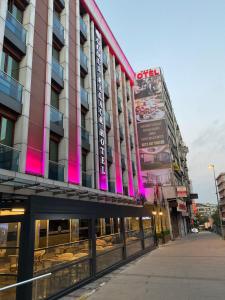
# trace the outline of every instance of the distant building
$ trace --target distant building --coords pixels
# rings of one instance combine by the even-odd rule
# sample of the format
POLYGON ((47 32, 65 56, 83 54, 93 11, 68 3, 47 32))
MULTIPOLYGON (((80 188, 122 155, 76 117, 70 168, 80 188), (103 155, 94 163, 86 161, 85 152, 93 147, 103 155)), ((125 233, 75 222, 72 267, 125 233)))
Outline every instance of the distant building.
POLYGON ((217 183, 219 198, 220 199, 219 201, 221 214, 222 222, 223 227, 225 228, 225 173, 221 173, 216 179, 217 183))
POLYGON ((195 206, 196 206, 196 210, 195 210, 197 214, 198 214, 202 217, 210 217, 216 212, 217 208, 217 204, 207 203, 196 203, 195 206))

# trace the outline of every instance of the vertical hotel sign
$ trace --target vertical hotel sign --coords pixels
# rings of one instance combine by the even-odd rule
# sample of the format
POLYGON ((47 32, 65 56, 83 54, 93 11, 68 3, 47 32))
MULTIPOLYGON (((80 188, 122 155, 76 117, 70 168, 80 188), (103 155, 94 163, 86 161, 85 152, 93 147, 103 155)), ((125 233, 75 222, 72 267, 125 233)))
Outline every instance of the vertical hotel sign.
POLYGON ((96 90, 97 112, 97 118, 98 140, 98 144, 99 166, 99 188, 103 190, 107 190, 106 164, 106 159, 105 154, 106 156, 105 145, 105 120, 104 102, 103 79, 103 72, 102 61, 103 63, 102 54, 102 47, 101 36, 99 32, 95 28, 95 49, 96 77, 96 90))

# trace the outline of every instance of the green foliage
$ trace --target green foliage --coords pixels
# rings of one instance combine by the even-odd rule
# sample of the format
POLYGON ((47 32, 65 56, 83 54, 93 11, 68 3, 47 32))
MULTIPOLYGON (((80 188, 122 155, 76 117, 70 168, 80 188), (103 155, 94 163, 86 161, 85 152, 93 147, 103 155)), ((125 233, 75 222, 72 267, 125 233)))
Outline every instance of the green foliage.
POLYGON ((220 225, 220 220, 219 213, 218 208, 214 214, 211 215, 213 216, 211 216, 213 220, 215 225, 219 227, 220 225))

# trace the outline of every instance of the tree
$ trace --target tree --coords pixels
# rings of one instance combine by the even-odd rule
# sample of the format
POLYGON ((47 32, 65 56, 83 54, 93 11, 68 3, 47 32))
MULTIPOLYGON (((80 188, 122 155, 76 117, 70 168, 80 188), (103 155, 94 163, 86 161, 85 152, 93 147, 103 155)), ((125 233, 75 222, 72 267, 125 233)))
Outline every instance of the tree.
POLYGON ((211 216, 215 225, 218 227, 220 226, 220 218, 218 208, 213 215, 212 213, 212 216, 211 216))

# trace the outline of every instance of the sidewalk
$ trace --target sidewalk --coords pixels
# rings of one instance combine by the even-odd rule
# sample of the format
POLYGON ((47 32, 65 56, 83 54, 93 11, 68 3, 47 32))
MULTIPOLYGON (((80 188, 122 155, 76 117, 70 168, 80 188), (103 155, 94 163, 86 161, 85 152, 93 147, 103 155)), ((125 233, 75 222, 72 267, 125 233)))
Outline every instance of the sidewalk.
POLYGON ((143 300, 147 300, 151 299, 156 300, 177 300, 214 300, 225 299, 225 241, 221 240, 216 234, 210 233, 201 233, 191 235, 184 239, 174 241, 151 252, 106 276, 67 296, 61 299, 66 300, 84 299, 93 300, 114 300, 119 299, 126 300, 134 300, 138 299, 143 300))

